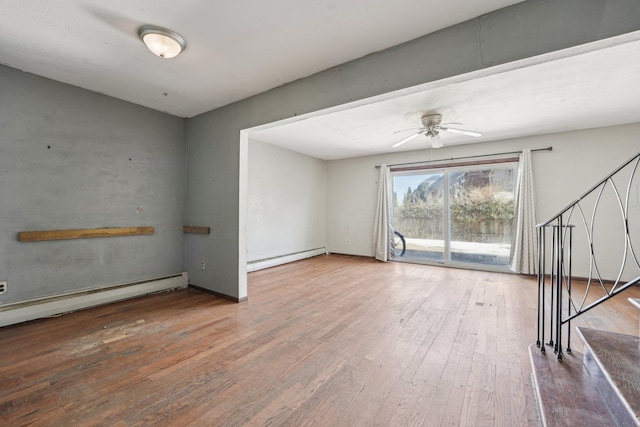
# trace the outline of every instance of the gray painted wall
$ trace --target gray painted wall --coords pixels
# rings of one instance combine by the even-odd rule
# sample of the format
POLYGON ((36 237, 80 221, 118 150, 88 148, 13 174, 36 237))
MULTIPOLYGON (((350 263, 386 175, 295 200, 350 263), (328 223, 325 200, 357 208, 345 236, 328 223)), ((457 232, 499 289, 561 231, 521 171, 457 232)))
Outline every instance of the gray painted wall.
POLYGON ((187 238, 185 248, 186 264, 192 283, 238 298, 246 297, 246 221, 247 213, 246 164, 246 135, 241 134, 242 130, 291 117, 341 105, 397 90, 502 64, 634 31, 640 30, 640 2, 629 0, 564 0, 530 0, 325 71, 197 117, 187 122, 188 172, 187 221, 212 226, 212 235, 200 238, 187 238), (206 259, 211 268, 202 271, 198 268, 201 259, 206 259))
POLYGON ((5 67, 0 66, 0 280, 8 280, 8 292, 0 296, 0 304, 20 301, 176 274, 183 272, 183 226, 186 183, 184 120, 179 118, 5 67), (145 236, 84 239, 43 242, 19 242, 16 234, 21 231, 115 227, 155 226, 155 235, 145 236))
POLYGON ((248 262, 276 257, 326 247, 326 222, 327 162, 254 140, 249 142, 248 177, 247 258, 248 262))
MULTIPOLYGON (((373 256, 373 232, 379 170, 374 167, 383 163, 392 164, 514 151, 529 148, 533 149, 553 146, 553 151, 536 152, 532 154, 537 200, 538 221, 543 222, 553 216, 624 162, 640 151, 637 136, 640 132, 640 123, 628 125, 554 134, 484 143, 424 150, 332 161, 328 162, 327 207, 328 252, 365 256, 373 256), (575 153, 579 153, 579 162, 575 153)), ((621 257, 620 240, 609 240, 620 228, 620 209, 611 197, 613 193, 607 191, 599 209, 601 217, 607 220, 598 226, 599 244, 598 261, 603 277, 615 280, 621 257)), ((574 274, 584 277, 588 276, 588 253, 582 229, 576 228, 575 243, 574 274)), ((640 224, 639 175, 633 186, 629 216, 634 218, 633 227, 640 224)), ((585 215, 590 216, 589 203, 584 203, 585 215)), ((626 183, 620 182, 620 191, 625 192, 626 183)), ((574 217, 571 224, 579 224, 578 218, 574 217)))

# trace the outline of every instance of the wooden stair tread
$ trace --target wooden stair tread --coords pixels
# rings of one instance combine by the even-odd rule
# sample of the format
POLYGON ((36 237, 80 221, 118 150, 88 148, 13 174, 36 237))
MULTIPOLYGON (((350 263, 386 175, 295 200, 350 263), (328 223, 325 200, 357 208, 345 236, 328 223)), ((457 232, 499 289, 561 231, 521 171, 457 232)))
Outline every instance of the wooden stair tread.
POLYGON ((628 298, 628 301, 637 308, 639 308, 640 310, 640 299, 636 298, 628 298))
POLYGON ((616 425, 616 421, 610 413, 582 361, 582 354, 575 351, 571 354, 564 354, 562 363, 558 361, 556 356, 551 349, 547 349, 547 353, 542 353, 536 345, 532 344, 529 349, 533 372, 534 385, 541 413, 542 424, 549 427, 570 425, 583 426, 609 426, 616 425))
POLYGON ((640 338, 636 336, 579 327, 578 332, 585 343, 585 351, 589 352, 610 383, 621 397, 628 411, 635 416, 636 423, 640 420, 640 338))

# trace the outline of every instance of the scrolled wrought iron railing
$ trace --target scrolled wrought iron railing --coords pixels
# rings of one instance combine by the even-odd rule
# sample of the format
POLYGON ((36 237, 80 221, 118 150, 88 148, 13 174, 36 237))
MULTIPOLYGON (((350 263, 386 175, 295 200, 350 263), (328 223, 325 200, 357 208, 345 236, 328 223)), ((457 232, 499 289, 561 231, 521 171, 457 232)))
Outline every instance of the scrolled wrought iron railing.
POLYGON ((537 346, 545 353, 545 345, 552 348, 560 361, 564 352, 571 353, 571 321, 635 284, 640 283, 640 174, 640 152, 627 161, 569 205, 545 222, 537 225, 539 253, 538 268, 538 305, 537 346), (575 277, 583 277, 577 289, 575 277))

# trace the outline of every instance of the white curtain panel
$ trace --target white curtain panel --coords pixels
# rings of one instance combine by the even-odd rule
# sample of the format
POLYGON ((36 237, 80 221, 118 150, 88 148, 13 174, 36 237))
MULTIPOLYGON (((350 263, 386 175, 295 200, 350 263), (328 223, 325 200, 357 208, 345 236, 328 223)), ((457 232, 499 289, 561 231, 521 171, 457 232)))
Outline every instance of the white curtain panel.
POLYGON ((374 229, 374 248, 375 258, 382 261, 388 261, 392 259, 394 255, 393 222, 393 207, 392 186, 390 170, 388 166, 384 164, 380 166, 380 173, 378 183, 378 195, 374 229))
POLYGON ((534 183, 530 149, 523 149, 520 157, 515 198, 515 215, 514 222, 515 226, 511 250, 510 269, 515 272, 523 274, 537 274, 538 251, 536 227, 536 211, 534 183))

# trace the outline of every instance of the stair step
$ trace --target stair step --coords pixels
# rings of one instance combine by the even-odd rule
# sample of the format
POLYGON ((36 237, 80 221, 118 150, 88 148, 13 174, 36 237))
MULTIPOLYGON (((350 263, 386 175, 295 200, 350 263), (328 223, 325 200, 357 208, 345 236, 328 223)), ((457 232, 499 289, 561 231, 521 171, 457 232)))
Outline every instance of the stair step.
POLYGON ((596 427, 620 425, 609 411, 586 367, 584 366, 582 353, 576 352, 563 355, 563 362, 558 361, 552 350, 548 348, 546 353, 542 353, 536 345, 532 344, 529 349, 532 365, 534 385, 543 426, 554 427, 574 425, 575 426, 596 427))
POLYGON ((610 410, 619 422, 623 421, 623 425, 640 425, 640 337, 579 327, 577 330, 585 344, 584 364, 589 371, 599 390, 605 398, 610 410))
MULTIPOLYGON (((634 306, 639 309, 640 309, 640 299, 636 298, 628 298, 628 301, 634 306)), ((640 322, 639 324, 639 331, 640 329, 640 322)))

